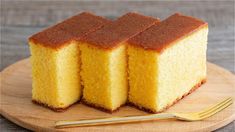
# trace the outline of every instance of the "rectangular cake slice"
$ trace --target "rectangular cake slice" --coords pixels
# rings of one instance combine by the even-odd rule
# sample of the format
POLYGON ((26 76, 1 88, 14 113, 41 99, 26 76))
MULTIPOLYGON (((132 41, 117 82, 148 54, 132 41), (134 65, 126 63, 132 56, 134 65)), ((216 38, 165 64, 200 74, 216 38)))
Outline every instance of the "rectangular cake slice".
POLYGON ((175 103, 186 95, 190 93, 202 84, 206 79, 206 55, 207 43, 208 27, 207 23, 195 18, 178 14, 174 14, 165 20, 151 27, 128 41, 128 52, 129 60, 128 58, 129 80, 129 102, 141 109, 144 109, 154 113, 162 111, 175 103))
POLYGON ((81 72, 81 76, 84 88, 83 91, 83 100, 86 104, 109 111, 114 111, 122 105, 126 103, 127 97, 128 86, 127 81, 127 73, 126 46, 125 44, 126 40, 143 31, 158 21, 158 20, 153 18, 134 13, 128 13, 115 21, 111 23, 81 39, 80 45, 81 53, 81 61, 82 65, 81 72))
POLYGON ((45 30, 34 35, 29 38, 29 42, 31 54, 32 74, 33 81, 32 88, 32 100, 37 103, 42 104, 54 110, 58 111, 64 109, 79 100, 81 96, 80 69, 80 54, 77 40, 78 40, 85 35, 101 27, 110 21, 103 18, 93 15, 89 13, 81 13, 45 30))

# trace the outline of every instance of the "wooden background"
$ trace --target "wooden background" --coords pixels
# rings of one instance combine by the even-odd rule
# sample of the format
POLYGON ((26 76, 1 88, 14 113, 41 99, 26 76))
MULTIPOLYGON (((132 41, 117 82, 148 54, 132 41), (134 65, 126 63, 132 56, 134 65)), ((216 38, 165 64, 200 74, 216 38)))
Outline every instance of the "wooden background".
MULTIPOLYGON (((21 59, 29 56, 29 50, 27 44, 27 38, 34 33, 38 32, 44 28, 73 15, 74 15, 83 11, 89 11, 108 18, 113 19, 129 11, 135 11, 147 15, 157 17, 163 19, 176 12, 180 12, 184 14, 194 16, 203 19, 209 23, 209 37, 207 57, 209 61, 225 68, 234 73, 235 71, 235 42, 234 33, 235 29, 234 24, 234 0, 226 1, 219 0, 215 1, 211 0, 207 1, 201 1, 197 0, 191 1, 150 1, 131 1, 127 2, 113 1, 95 1, 79 2, 71 0, 48 1, 44 0, 31 1, 29 0, 2 0, 1 3, 1 48, 0 52, 1 56, 0 65, 0 70, 3 70, 7 66, 21 59)), ((28 131, 12 123, 3 117, 1 115, 0 120, 0 129, 6 131, 28 131)), ((228 131, 235 131, 235 122, 233 122, 217 131, 219 132, 228 131)))

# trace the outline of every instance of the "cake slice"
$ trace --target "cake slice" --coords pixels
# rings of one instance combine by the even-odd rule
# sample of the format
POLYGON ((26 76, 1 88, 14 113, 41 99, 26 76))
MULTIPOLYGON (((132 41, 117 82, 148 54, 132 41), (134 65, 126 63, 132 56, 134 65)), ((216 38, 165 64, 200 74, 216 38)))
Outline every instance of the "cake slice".
POLYGON ((130 103, 140 108, 154 113, 163 111, 185 96, 193 91, 203 83, 206 81, 206 52, 207 46, 208 24, 198 19, 191 17, 182 15, 177 13, 171 16, 165 20, 159 23, 154 25, 145 31, 132 38, 128 42, 129 86, 130 86, 128 99, 130 103))
POLYGON ((101 17, 96 16, 89 13, 81 13, 45 30, 34 35, 29 38, 29 42, 31 54, 32 76, 33 80, 32 85, 32 100, 37 103, 41 104, 50 108, 57 111, 64 109, 76 102, 80 99, 81 95, 80 70, 80 54, 77 40, 78 40, 85 35, 96 30, 96 29, 100 28, 107 23, 109 23, 109 21, 101 17))
POLYGON ((159 20, 153 18, 134 13, 128 13, 115 21, 92 33, 87 36, 82 38, 80 42, 82 68, 81 69, 81 76, 84 88, 83 91, 83 102, 88 105, 108 111, 114 111, 122 105, 126 103, 127 97, 128 86, 127 81, 127 73, 126 66, 127 68, 126 57, 126 48, 125 41, 137 34, 146 29, 159 20))

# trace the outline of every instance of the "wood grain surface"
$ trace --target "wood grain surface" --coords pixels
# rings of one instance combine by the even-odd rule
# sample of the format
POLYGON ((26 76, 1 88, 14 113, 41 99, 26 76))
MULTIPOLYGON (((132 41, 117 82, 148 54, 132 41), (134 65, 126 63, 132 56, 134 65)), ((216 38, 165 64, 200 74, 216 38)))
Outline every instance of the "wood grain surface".
MULTIPOLYGON (((103 1, 101 2, 97 1, 79 2, 72 0, 67 1, 63 0, 56 1, 36 0, 38 1, 24 0, 3 0, 1 3, 1 50, 0 54, 1 54, 0 68, 1 70, 7 66, 21 59, 29 56, 29 52, 27 44, 27 38, 31 35, 55 23, 80 12, 84 11, 88 11, 113 19, 129 11, 136 11, 148 15, 158 17, 163 19, 176 12, 180 12, 185 14, 190 15, 203 19, 209 23, 209 36, 207 57, 209 61, 219 65, 227 69, 232 72, 235 72, 234 63, 235 63, 234 54, 234 4, 234 0, 223 1, 219 0, 215 1, 211 0, 205 1, 204 0, 184 1, 179 2, 177 1, 131 1, 127 2, 113 1, 103 1)), ((0 128, 7 131, 13 131, 18 130, 27 131, 27 130, 17 126, 2 117, 0 119, 0 128)), ((220 129, 217 131, 235 131, 235 121, 226 127, 220 129)))
MULTIPOLYGON (((185 132, 192 131, 209 131, 214 130, 229 123, 235 119, 235 104, 233 104, 227 108, 211 117, 201 121, 189 122, 174 120, 163 120, 143 122, 110 125, 86 127, 79 127, 60 129, 55 129, 55 122, 61 120, 73 120, 97 118, 138 115, 146 115, 147 113, 128 106, 122 107, 117 111, 111 114, 87 106, 80 103, 74 105, 64 112, 58 113, 44 107, 35 104, 31 102, 31 94, 32 84, 30 59, 24 59, 8 67, 1 72, 1 79, 2 83, 1 92, 1 106, 0 111, 2 114, 13 122, 24 127, 34 131, 85 131, 108 132, 110 131, 115 132, 128 132, 132 131, 139 132, 153 132, 158 131, 165 132, 178 131, 176 132, 185 131, 185 132)), ((166 112, 172 113, 183 112, 196 112, 208 107, 228 97, 232 97, 235 101, 235 75, 213 64, 209 63, 207 65, 207 82, 189 96, 186 97, 170 108, 166 112)))

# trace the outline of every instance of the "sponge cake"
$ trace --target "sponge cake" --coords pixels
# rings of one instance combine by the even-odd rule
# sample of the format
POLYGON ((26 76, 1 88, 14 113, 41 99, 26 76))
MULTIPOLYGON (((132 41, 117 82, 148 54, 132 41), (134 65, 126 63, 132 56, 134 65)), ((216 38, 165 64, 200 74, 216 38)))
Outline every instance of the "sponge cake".
POLYGON ((81 72, 81 76, 83 83, 84 87, 83 92, 83 100, 85 103, 94 107, 109 111, 114 111, 122 105, 126 103, 128 90, 127 75, 126 45, 125 42, 130 38, 134 36, 143 31, 158 21, 158 20, 154 18, 148 17, 135 13, 127 13, 127 14, 119 18, 115 21, 81 39, 80 47, 81 51, 81 61, 82 65, 81 72))
POLYGON ((32 98, 34 102, 38 103, 48 107, 54 110, 58 111, 66 108, 79 100, 82 94, 81 90, 80 73, 80 53, 78 44, 77 40, 91 32, 101 27, 107 23, 109 23, 109 21, 101 17, 99 17, 89 13, 81 13, 62 22, 58 24, 34 35, 29 38, 29 42, 31 54, 32 74, 33 81, 32 88, 32 98))
POLYGON ((208 27, 207 23, 192 17, 182 15, 177 13, 163 21, 154 25, 145 31, 132 38, 128 42, 129 85, 130 86, 128 99, 130 103, 140 108, 154 113, 163 111, 164 110, 188 94, 205 82, 206 78, 206 57, 207 41, 208 27))

